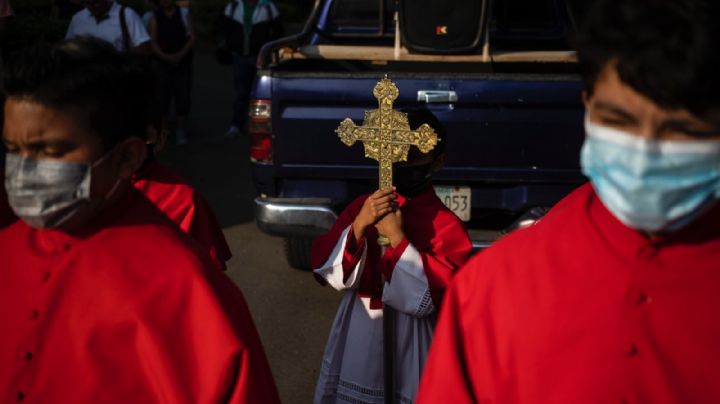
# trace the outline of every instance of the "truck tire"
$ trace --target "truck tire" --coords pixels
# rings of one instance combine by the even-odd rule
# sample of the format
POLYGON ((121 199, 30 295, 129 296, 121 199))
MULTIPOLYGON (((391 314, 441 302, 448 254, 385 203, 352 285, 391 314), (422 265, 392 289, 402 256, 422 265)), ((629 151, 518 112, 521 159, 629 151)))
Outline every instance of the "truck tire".
POLYGON ((286 258, 289 265, 296 269, 308 271, 311 270, 311 256, 312 238, 285 238, 284 241, 286 258))

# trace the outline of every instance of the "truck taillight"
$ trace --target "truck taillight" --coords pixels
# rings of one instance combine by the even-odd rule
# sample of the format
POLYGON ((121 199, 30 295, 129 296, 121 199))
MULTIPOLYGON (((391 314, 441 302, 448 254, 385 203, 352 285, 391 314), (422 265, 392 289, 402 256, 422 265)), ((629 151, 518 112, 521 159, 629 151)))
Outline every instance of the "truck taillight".
POLYGON ((251 161, 256 162, 268 163, 272 162, 272 138, 271 115, 271 100, 251 100, 249 108, 249 126, 248 131, 250 139, 250 157, 251 161))

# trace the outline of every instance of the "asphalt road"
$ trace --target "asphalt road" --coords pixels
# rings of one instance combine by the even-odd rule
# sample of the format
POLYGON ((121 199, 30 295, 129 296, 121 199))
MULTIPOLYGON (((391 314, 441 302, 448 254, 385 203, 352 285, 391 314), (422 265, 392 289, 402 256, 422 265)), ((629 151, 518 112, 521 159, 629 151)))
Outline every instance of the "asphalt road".
POLYGON ((222 137, 229 121, 233 96, 231 68, 216 64, 209 49, 196 51, 194 78, 193 102, 189 123, 190 144, 183 146, 174 146, 172 137, 160 158, 181 174, 202 193, 216 212, 234 257, 229 261, 227 273, 244 293, 263 342, 283 403, 311 403, 324 346, 341 295, 331 289, 319 286, 310 273, 291 269, 284 260, 283 240, 265 235, 258 230, 254 222, 252 201, 256 194, 249 173, 248 140, 246 136, 229 140, 222 137))

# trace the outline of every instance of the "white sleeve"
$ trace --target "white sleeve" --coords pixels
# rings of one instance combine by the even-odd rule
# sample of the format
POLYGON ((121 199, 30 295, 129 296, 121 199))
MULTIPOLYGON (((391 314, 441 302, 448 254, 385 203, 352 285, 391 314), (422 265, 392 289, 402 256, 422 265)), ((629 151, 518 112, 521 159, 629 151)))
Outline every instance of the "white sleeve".
POLYGON ((125 7, 125 14, 129 37, 130 37, 130 42, 132 47, 136 47, 146 42, 150 41, 150 37, 141 19, 137 13, 128 7, 125 7))
POLYGON ((402 312, 415 317, 424 317, 434 312, 435 308, 430 293, 428 281, 424 269, 422 259, 418 251, 412 244, 408 244, 393 270, 390 281, 385 283, 383 291, 383 302, 402 312))
POLYGON ((269 5, 271 16, 270 14, 270 19, 273 20, 279 17, 279 11, 275 4, 271 2, 270 1, 269 5))
POLYGON ((346 281, 343 267, 343 259, 348 235, 352 227, 350 224, 343 232, 328 259, 321 267, 312 270, 317 274, 326 280, 330 286, 339 291, 357 288, 364 267, 367 251, 365 243, 362 247, 362 253, 361 258, 346 281))
POLYGON ((76 20, 75 16, 73 16, 67 30, 65 37, 65 39, 69 39, 73 38, 77 35, 75 31, 76 24, 76 20))

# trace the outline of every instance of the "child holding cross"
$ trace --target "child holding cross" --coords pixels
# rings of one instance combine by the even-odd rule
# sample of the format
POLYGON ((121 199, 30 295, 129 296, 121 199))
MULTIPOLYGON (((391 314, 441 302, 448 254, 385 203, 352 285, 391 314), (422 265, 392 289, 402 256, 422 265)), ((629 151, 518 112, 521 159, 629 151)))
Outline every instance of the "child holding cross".
POLYGON ((367 403, 384 403, 383 334, 383 305, 390 305, 395 311, 393 360, 395 364, 395 389, 397 402, 408 403, 413 401, 432 336, 438 306, 451 276, 468 258, 471 250, 471 243, 462 223, 435 195, 432 185, 432 175, 442 167, 445 156, 445 140, 439 122, 427 109, 408 112, 409 125, 415 128, 426 122, 439 133, 443 140, 429 154, 422 154, 416 147, 411 147, 407 161, 394 166, 394 187, 379 190, 372 194, 359 197, 344 210, 330 231, 314 241, 312 255, 314 274, 321 284, 328 284, 343 294, 325 351, 315 395, 314 403, 358 402, 367 403), (378 234, 386 236, 391 244, 384 248, 377 244, 378 234))

